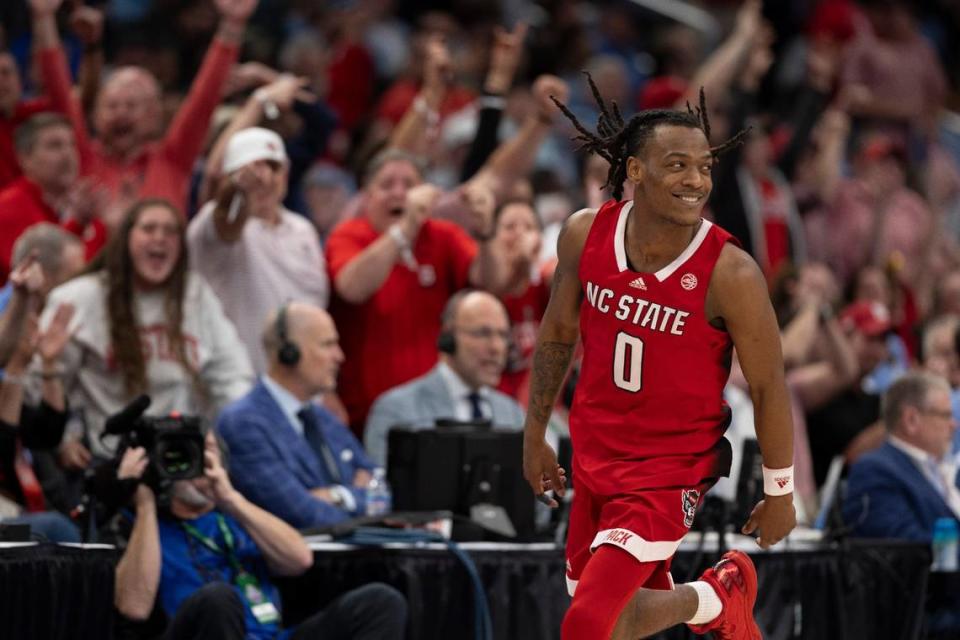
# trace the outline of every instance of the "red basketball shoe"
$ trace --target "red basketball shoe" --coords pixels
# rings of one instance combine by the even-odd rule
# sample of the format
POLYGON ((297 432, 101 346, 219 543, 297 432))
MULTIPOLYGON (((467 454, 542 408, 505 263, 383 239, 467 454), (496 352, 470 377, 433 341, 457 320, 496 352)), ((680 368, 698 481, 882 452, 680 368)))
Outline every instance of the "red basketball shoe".
POLYGON ((715 566, 706 570, 699 579, 711 585, 718 595, 723 605, 722 611, 713 621, 700 625, 688 625, 693 632, 701 635, 711 631, 715 640, 762 640, 762 636, 753 616, 753 609, 757 593, 757 578, 754 566, 748 555, 740 551, 730 551, 725 554, 715 566))

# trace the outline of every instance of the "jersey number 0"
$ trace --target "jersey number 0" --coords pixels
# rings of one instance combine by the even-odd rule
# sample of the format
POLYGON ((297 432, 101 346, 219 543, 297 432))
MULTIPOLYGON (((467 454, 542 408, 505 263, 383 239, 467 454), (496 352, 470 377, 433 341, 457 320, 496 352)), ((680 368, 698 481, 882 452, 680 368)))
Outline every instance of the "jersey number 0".
POLYGON ((644 344, 642 340, 621 330, 617 336, 614 352, 613 376, 616 386, 628 392, 638 392, 642 386, 642 367, 644 344))

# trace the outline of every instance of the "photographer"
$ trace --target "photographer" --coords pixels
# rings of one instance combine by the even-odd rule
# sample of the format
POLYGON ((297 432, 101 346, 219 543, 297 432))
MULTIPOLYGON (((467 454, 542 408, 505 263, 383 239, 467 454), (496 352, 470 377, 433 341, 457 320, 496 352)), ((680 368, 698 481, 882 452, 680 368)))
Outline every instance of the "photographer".
MULTIPOLYGON (((401 637, 405 627, 406 607, 401 595, 386 585, 371 584, 347 593, 293 629, 282 629, 279 595, 268 574, 295 576, 312 566, 312 554, 298 533, 279 519, 252 504, 233 488, 221 463, 218 445, 211 432, 205 439, 205 470, 201 477, 173 482, 168 509, 160 510, 153 490, 144 483, 137 485, 135 496, 136 517, 129 543, 116 569, 115 606, 125 618, 145 621, 158 604, 170 621, 165 638, 188 639, 215 639, 272 638, 369 639, 401 637)), ((143 477, 150 463, 144 449, 137 447, 125 450, 117 474, 120 480, 143 477)))

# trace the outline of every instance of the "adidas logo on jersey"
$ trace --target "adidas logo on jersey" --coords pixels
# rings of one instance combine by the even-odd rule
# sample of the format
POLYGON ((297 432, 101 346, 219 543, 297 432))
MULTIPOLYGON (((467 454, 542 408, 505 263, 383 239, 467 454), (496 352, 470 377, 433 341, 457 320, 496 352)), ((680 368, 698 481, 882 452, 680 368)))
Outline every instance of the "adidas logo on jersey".
POLYGON ((630 282, 628 286, 636 288, 642 290, 647 290, 647 287, 643 278, 642 277, 638 277, 630 282))

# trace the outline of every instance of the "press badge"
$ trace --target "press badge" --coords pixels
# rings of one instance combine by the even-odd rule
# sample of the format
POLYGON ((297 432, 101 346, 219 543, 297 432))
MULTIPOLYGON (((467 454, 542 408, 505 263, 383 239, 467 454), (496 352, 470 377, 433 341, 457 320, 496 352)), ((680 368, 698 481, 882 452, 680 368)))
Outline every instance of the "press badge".
POLYGON ((279 621, 279 614, 275 606, 265 595, 259 587, 255 578, 249 574, 244 573, 238 576, 236 580, 237 584, 241 587, 244 597, 250 607, 252 613, 259 623, 264 624, 274 623, 279 621))

